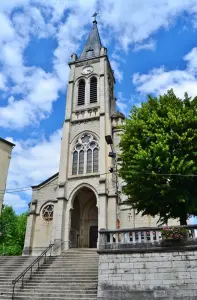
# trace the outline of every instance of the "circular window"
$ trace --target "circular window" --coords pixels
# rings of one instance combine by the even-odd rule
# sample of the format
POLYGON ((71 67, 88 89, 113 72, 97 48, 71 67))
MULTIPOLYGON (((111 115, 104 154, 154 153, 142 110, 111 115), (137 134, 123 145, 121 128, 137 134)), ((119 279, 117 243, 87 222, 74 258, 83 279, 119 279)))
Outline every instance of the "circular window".
POLYGON ((53 220, 54 206, 53 204, 49 204, 45 206, 42 211, 42 217, 45 221, 49 222, 53 220))

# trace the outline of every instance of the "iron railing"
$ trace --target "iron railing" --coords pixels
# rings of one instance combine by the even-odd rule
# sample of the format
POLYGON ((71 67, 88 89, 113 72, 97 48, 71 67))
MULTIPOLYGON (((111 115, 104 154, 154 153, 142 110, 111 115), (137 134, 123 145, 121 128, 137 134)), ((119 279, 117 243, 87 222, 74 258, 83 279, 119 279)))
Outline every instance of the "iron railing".
POLYGON ((12 300, 14 299, 15 291, 15 287, 17 282, 19 282, 22 278, 22 289, 24 286, 24 278, 28 271, 30 270, 30 279, 32 278, 33 270, 33 268, 37 263, 38 265, 37 271, 40 268, 41 264, 41 259, 44 258, 44 262, 42 263, 45 263, 47 258, 47 254, 50 250, 50 252, 48 256, 51 257, 52 249, 54 245, 55 244, 50 244, 42 253, 42 254, 33 261, 20 275, 18 275, 16 279, 12 281, 13 286, 12 293, 12 300))

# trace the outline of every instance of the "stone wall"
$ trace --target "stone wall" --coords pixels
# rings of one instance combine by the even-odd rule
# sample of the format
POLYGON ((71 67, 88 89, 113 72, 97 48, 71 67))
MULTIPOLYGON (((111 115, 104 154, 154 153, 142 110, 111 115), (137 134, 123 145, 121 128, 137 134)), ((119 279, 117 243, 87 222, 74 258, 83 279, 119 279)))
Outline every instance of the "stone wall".
POLYGON ((181 248, 180 250, 162 250, 161 248, 154 252, 144 252, 122 253, 123 254, 114 253, 108 254, 100 253, 99 264, 99 275, 98 296, 98 300, 106 300, 110 299, 115 300, 123 299, 136 300, 151 300, 155 299, 170 300, 192 300, 197 299, 197 247, 185 249, 181 248))

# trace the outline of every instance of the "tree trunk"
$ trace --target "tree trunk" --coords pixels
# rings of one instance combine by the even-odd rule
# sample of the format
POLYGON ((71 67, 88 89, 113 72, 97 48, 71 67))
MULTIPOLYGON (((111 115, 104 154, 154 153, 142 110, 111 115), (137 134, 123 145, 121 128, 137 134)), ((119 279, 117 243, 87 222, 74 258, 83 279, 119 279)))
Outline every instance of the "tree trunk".
POLYGON ((183 214, 180 218, 180 225, 187 225, 187 214, 183 214))

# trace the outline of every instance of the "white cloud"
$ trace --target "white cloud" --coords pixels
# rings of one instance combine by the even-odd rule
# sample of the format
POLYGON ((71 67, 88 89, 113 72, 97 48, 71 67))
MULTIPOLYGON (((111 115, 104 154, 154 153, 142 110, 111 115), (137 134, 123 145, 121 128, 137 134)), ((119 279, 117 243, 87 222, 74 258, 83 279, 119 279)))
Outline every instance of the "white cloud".
MULTIPOLYGON (((0 0, 0 63, 1 67, 0 74, 0 91, 6 91, 8 105, 0 108, 0 126, 7 128, 21 129, 26 126, 39 123, 43 119, 49 117, 52 111, 53 102, 57 101, 59 92, 65 88, 69 71, 67 64, 73 51, 78 51, 83 36, 86 32, 86 25, 90 23, 91 15, 98 9, 96 0, 79 0, 73 1, 51 0, 18 0, 12 1, 0 0), (47 38, 51 37, 57 41, 57 46, 51 58, 53 65, 52 73, 47 73, 40 68, 35 66, 27 67, 27 58, 24 55, 25 50, 31 41, 33 36, 37 40, 43 38, 47 38), (8 85, 12 81, 12 86, 8 85), (65 16, 65 12, 69 13, 65 16)), ((183 1, 175 0, 151 0, 147 2, 143 0, 126 0, 122 6, 122 0, 101 0, 99 4, 99 23, 102 32, 106 33, 116 41, 115 49, 128 51, 129 47, 133 46, 136 51, 143 49, 153 50, 155 45, 151 37, 155 32, 161 28, 167 28, 182 12, 187 11, 195 21, 197 14, 197 5, 196 0, 187 0, 183 1)), ((120 82, 123 78, 123 73, 121 67, 122 60, 114 56, 111 62, 117 81, 120 82)), ((28 65, 32 63, 28 60, 28 65)))
POLYGON ((128 98, 125 97, 122 92, 118 92, 117 100, 116 104, 119 111, 120 110, 122 112, 128 117, 130 110, 131 109, 133 105, 138 106, 140 106, 140 97, 136 95, 132 95, 128 98))
POLYGON ((197 95, 197 79, 196 75, 197 71, 197 48, 193 48, 188 54, 183 57, 187 62, 187 66, 185 70, 175 70, 169 71, 164 68, 166 67, 161 67, 156 69, 152 69, 148 74, 141 74, 137 73, 133 75, 133 79, 132 80, 134 85, 136 85, 136 90, 142 94, 153 93, 157 95, 165 93, 169 89, 173 88, 175 92, 178 97, 183 97, 185 92, 188 92, 189 96, 193 97, 197 95))
POLYGON ((0 78, 0 90, 7 90, 7 97, 8 101, 7 106, 0 107, 0 126, 6 128, 22 129, 23 127, 34 124, 38 124, 40 120, 49 117, 52 111, 53 102, 57 101, 59 91, 65 88, 68 75, 68 68, 67 63, 70 59, 72 52, 77 50, 81 42, 81 38, 85 31, 83 29, 89 22, 89 18, 84 18, 84 15, 92 15, 96 8, 96 1, 85 1, 78 0, 73 2, 69 1, 39 0, 25 1, 21 0, 13 1, 7 4, 4 0, 0 4, 0 25, 5 30, 0 32, 0 63, 2 70, 0 78), (54 51, 54 59, 52 56, 53 69, 51 73, 47 73, 39 67, 27 67, 24 57, 24 52, 30 41, 33 35, 36 39, 52 37, 56 39, 58 43, 57 47, 54 51), (70 10, 65 22, 61 22, 65 10, 70 10), (5 84, 11 80, 13 84, 8 88, 5 84), (21 8, 20 11, 12 11, 16 8, 21 8), (13 13, 11 18, 10 13, 13 13))
POLYGON ((36 139, 20 140, 14 140, 10 137, 6 137, 7 140, 16 144, 15 148, 13 150, 8 176, 7 189, 10 192, 5 194, 4 203, 8 205, 12 205, 17 212, 25 211, 27 208, 27 203, 30 202, 31 192, 30 186, 36 185, 58 172, 60 152, 61 138, 61 130, 57 130, 48 138, 41 136, 39 137, 38 135, 36 139), (27 187, 30 188, 21 192, 11 192, 10 188, 11 189, 17 189, 23 188, 27 187))
POLYGON ((4 197, 4 204, 10 206, 12 206, 13 207, 15 211, 27 211, 28 207, 28 204, 26 200, 22 199, 20 195, 15 194, 11 193, 6 193, 4 197))
POLYGON ((38 136, 37 139, 32 139, 24 141, 22 140, 14 140, 9 137, 5 138, 17 145, 15 147, 13 150, 12 158, 9 171, 7 189, 14 188, 30 186, 30 185, 37 184, 41 181, 46 179, 58 171, 61 139, 61 130, 58 130, 48 138, 38 136))
POLYGON ((111 65, 111 66, 114 71, 114 75, 118 82, 121 82, 123 78, 123 73, 120 69, 120 65, 116 60, 112 60, 110 61, 111 65))
POLYGON ((197 12, 197 4, 196 0, 186 0, 182 1, 178 0, 151 0, 147 1, 141 0, 125 0, 124 3, 120 0, 112 1, 114 0, 104 0, 100 2, 102 14, 100 16, 102 23, 108 26, 108 30, 112 31, 114 33, 110 33, 117 39, 126 52, 132 44, 137 43, 141 43, 151 36, 152 34, 156 32, 161 28, 168 28, 178 15, 185 11, 191 15, 194 20, 197 12))
POLYGON ((143 50, 149 50, 154 51, 156 48, 156 43, 155 41, 151 39, 151 40, 145 43, 135 44, 137 45, 135 45, 133 50, 136 52, 143 50))

